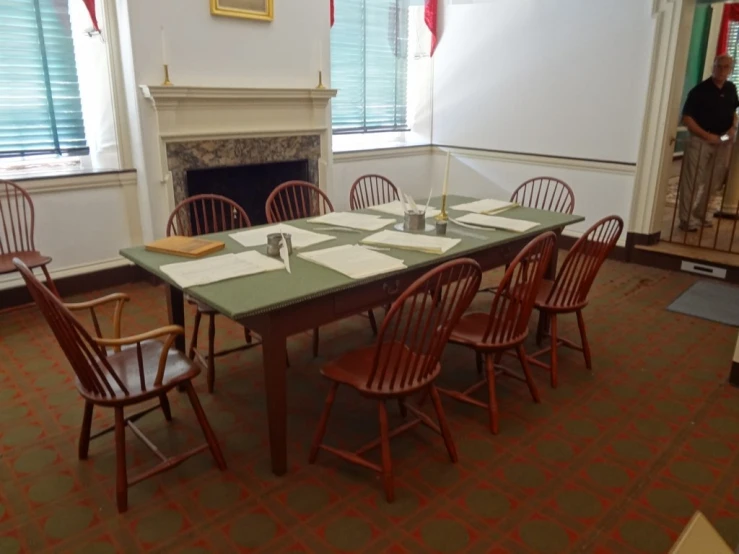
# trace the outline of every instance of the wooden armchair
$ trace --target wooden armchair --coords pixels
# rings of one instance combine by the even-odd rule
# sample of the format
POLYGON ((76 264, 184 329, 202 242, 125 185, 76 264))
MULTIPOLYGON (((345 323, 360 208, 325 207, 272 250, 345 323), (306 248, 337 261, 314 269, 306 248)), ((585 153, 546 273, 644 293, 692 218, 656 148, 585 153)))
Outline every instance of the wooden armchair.
POLYGON ((35 221, 35 211, 31 197, 23 188, 13 182, 0 180, 0 275, 13 273, 17 270, 13 263, 13 258, 18 258, 30 269, 41 268, 46 280, 46 285, 56 296, 60 296, 46 266, 53 260, 36 250, 34 233, 35 221))
POLYGON ((388 179, 380 175, 370 174, 358 178, 353 184, 350 190, 350 209, 355 210, 364 209, 369 207, 388 203, 399 199, 399 194, 396 186, 388 179))
POLYGON ((85 403, 78 448, 79 460, 87 459, 90 440, 113 431, 115 436, 116 458, 116 492, 118 512, 126 512, 128 504, 128 487, 180 464, 193 455, 209 448, 220 470, 226 470, 226 463, 214 433, 208 422, 191 382, 201 371, 201 366, 172 348, 175 338, 183 333, 182 327, 171 325, 130 337, 120 337, 122 308, 129 296, 122 294, 114 294, 92 301, 66 305, 42 285, 22 261, 17 258, 12 261, 25 281, 31 294, 57 339, 77 378, 77 388, 85 403), (166 393, 179 385, 184 388, 206 439, 205 443, 184 453, 171 457, 165 456, 133 423, 148 412, 161 408, 166 420, 171 421, 171 412, 166 393), (126 463, 125 432, 127 427, 161 460, 159 464, 138 476, 128 478, 126 463), (103 338, 95 308, 115 302, 113 321, 114 338, 103 338), (91 435, 94 406, 114 409, 115 424, 91 435), (74 316, 72 311, 90 311, 96 336, 91 336, 74 316), (123 409, 157 398, 157 405, 126 416, 123 409))

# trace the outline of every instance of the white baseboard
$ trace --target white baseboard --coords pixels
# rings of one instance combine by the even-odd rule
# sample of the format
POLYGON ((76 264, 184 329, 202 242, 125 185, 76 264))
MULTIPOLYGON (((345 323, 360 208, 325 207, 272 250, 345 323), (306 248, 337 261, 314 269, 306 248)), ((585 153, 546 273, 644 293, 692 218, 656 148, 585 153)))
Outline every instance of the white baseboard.
MULTIPOLYGON (((53 268, 53 262, 48 268, 53 280, 57 280, 69 277, 77 276, 120 267, 131 266, 131 262, 121 257, 118 257, 109 259, 66 267, 67 268, 53 268)), ((17 274, 11 274, 0 278, 0 290, 6 290, 25 286, 23 279, 17 274)))

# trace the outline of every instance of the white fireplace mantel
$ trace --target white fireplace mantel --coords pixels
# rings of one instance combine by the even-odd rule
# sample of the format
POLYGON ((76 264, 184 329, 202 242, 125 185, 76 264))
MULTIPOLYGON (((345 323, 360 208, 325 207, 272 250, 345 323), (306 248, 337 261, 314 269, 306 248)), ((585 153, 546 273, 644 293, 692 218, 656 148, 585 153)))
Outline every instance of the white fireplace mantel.
POLYGON ((143 98, 150 104, 156 119, 156 139, 159 149, 161 183, 166 186, 169 206, 173 207, 173 193, 166 152, 166 143, 173 142, 318 134, 321 138, 321 159, 319 163, 319 185, 325 190, 327 186, 327 163, 331 155, 331 130, 329 106, 330 101, 338 92, 333 89, 303 88, 250 88, 140 85, 143 98))

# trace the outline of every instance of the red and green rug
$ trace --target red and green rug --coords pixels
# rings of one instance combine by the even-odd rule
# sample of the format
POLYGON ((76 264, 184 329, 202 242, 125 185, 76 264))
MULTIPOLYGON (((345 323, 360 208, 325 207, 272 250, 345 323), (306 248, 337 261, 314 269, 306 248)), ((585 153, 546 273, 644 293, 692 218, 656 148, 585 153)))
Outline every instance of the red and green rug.
MULTIPOLYGON (((545 373, 537 373, 543 404, 533 405, 523 384, 500 382, 501 434, 488 434, 485 412, 444 399, 461 462, 450 464, 440 438, 422 429, 399 437, 392 444, 397 486, 396 503, 387 505, 375 475, 322 453, 314 467, 307 464, 308 448, 328 387, 318 373, 321 360, 373 340, 366 319, 358 317, 321 329, 321 359, 312 360, 310 333, 290 340, 289 399, 289 474, 281 479, 270 475, 260 349, 219 359, 215 395, 206 393, 203 375, 196 384, 206 411, 222 444, 230 470, 221 474, 206 453, 131 489, 127 514, 116 513, 114 494, 114 450, 111 435, 92 442, 89 461, 77 461, 76 442, 83 411, 72 374, 40 314, 32 307, 0 314, 0 552, 269 552, 341 552, 544 553, 597 552, 665 554, 694 511, 701 508, 733 548, 739 543, 739 391, 725 385, 737 329, 669 312, 664 308, 695 281, 689 276, 607 261, 586 314, 596 370, 589 374, 577 352, 562 353, 560 387, 552 391, 545 373)), ((377 434, 375 406, 344 390, 335 405, 326 440, 343 446, 360 445, 377 434)), ((171 398, 175 420, 169 425, 157 411, 142 419, 141 426, 163 451, 175 452, 202 440, 187 402, 176 393, 171 398)), ((163 289, 141 283, 120 288, 134 298, 125 312, 124 334, 131 334, 166 323, 163 289)), ((445 354, 443 381, 452 387, 475 378, 474 357, 464 350, 449 348, 445 354)), ((129 475, 154 463, 149 451, 129 432, 129 475)), ((240 327, 221 318, 217 335, 222 347, 243 337, 240 327)), ((104 425, 112 418, 98 409, 94 425, 104 425)), ((564 333, 576 332, 575 321, 562 321, 564 333)), ((484 310, 491 296, 479 295, 475 305, 484 310)))

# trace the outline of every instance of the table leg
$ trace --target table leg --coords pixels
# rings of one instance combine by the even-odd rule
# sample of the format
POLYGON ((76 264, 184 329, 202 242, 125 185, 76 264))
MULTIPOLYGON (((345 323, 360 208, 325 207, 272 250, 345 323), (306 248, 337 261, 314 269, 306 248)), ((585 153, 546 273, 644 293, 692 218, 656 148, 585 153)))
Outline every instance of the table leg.
POLYGON ((262 334, 263 365, 264 369, 266 401, 268 420, 271 463, 273 474, 280 476, 287 472, 287 402, 286 379, 286 338, 282 333, 270 331, 262 334))
MULTIPOLYGON (((555 248, 551 258, 550 263, 545 272, 544 278, 548 280, 553 280, 556 278, 558 261, 558 255, 561 239, 561 230, 556 231, 557 238, 555 248)), ((550 316, 546 313, 542 311, 539 311, 539 315, 536 338, 537 345, 540 347, 544 339, 548 334, 550 330, 550 316)))
MULTIPOLYGON (((184 296, 182 291, 167 284, 167 304, 169 323, 185 327, 184 296)), ((184 334, 176 337, 174 345, 177 350, 181 352, 186 352, 186 339, 184 334)))

